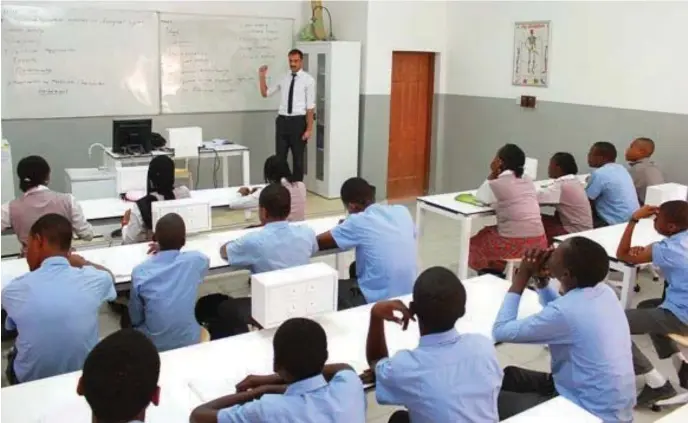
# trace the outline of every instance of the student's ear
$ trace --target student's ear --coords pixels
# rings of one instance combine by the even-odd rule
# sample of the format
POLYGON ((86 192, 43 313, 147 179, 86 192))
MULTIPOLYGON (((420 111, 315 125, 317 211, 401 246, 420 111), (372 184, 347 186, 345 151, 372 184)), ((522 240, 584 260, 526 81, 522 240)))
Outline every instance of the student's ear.
POLYGON ((79 377, 79 378, 76 389, 77 395, 82 396, 84 396, 83 388, 83 384, 82 377, 79 377))
POLYGON ((157 386, 153 394, 150 402, 156 406, 158 406, 160 401, 160 388, 161 387, 157 386))

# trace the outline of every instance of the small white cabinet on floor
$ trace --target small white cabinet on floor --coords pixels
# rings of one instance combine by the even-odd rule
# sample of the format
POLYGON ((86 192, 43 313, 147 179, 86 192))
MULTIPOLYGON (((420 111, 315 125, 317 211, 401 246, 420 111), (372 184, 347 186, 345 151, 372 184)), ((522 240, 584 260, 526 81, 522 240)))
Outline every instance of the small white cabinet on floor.
POLYGON ((358 142, 361 47, 359 42, 340 41, 330 42, 309 42, 297 43, 297 48, 304 53, 304 69, 315 79, 316 91, 316 119, 313 132, 307 146, 305 182, 308 190, 327 198, 339 198, 341 185, 349 178, 357 176, 358 162, 358 142))

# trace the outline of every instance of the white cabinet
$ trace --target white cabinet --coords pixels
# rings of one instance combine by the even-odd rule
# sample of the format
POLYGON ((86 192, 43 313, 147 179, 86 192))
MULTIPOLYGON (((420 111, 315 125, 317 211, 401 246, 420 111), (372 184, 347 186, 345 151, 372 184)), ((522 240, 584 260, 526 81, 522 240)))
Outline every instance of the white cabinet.
POLYGON ((339 198, 341 185, 349 178, 357 175, 358 165, 359 103, 361 60, 361 47, 359 42, 341 41, 331 42, 309 42, 297 43, 296 47, 304 53, 304 69, 316 80, 316 119, 313 132, 306 148, 306 173, 304 180, 308 190, 327 198, 339 198))

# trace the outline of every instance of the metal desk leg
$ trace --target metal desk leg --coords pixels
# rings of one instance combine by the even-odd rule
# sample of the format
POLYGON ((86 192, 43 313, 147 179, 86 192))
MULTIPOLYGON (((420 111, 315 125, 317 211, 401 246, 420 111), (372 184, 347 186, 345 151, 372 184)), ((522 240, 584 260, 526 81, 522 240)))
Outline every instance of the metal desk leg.
POLYGON ((621 303, 624 309, 630 308, 630 304, 632 293, 633 287, 636 281, 637 277, 637 266, 625 266, 622 272, 623 276, 622 286, 620 298, 621 303))
POLYGON ((421 206, 421 202, 417 202, 416 205, 416 214, 415 218, 416 230, 416 242, 418 246, 419 242, 419 241, 422 234, 422 221, 423 215, 425 211, 421 206))
POLYGON ((461 217, 459 220, 460 227, 459 242, 458 268, 457 275, 459 279, 464 280, 468 278, 468 269, 469 249, 471 234, 471 217, 461 217))
POLYGON ((243 185, 245 186, 249 186, 250 184, 250 152, 247 150, 242 153, 242 169, 243 185))
POLYGON ((223 161, 222 165, 223 167, 223 186, 225 187, 229 187, 229 156, 225 155, 224 157, 223 155, 223 161))

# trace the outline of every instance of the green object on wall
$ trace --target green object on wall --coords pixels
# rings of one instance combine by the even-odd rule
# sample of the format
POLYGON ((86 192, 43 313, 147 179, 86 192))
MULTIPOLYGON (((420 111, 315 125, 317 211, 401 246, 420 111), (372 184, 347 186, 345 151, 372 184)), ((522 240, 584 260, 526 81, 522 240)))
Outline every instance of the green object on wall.
POLYGON ((304 25, 300 31, 298 36, 300 41, 317 41, 317 39, 313 31, 313 27, 311 23, 309 23, 304 25))

